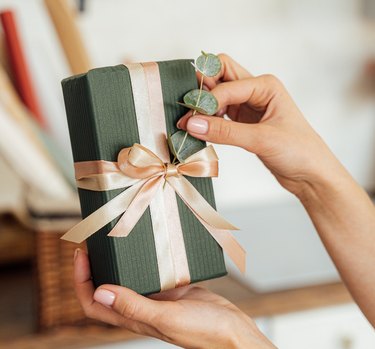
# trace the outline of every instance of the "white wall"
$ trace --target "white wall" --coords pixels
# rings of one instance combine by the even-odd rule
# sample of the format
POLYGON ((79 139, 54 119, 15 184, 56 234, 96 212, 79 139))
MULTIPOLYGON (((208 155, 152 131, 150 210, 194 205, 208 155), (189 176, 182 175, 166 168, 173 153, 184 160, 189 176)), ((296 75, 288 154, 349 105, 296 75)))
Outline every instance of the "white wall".
MULTIPOLYGON (((364 25, 360 12, 360 2, 355 0, 317 0, 313 1, 305 0, 241 0, 221 1, 213 0, 184 2, 175 0, 139 1, 112 0, 88 0, 86 12, 78 19, 89 51, 96 65, 101 66, 121 63, 125 60, 142 61, 197 57, 201 49, 213 52, 227 52, 255 74, 270 73, 276 74, 283 80, 305 115, 357 180, 367 188, 373 188, 375 183, 374 162, 375 143, 374 139, 375 123, 374 101, 354 97, 353 90, 366 58, 375 51, 375 32, 364 25)), ((218 202, 220 207, 281 200, 289 197, 280 187, 254 156, 237 149, 217 146, 221 161, 220 178, 215 181, 218 202)), ((50 81, 57 92, 60 88, 58 81, 66 71, 65 61, 52 50, 57 47, 54 34, 50 34, 51 26, 42 7, 41 0, 0 0, 0 7, 11 4, 19 10, 25 37, 35 46, 30 48, 38 51, 44 62, 55 72, 50 81)), ((53 124, 63 131, 60 142, 67 145, 66 129, 60 109, 53 124)))

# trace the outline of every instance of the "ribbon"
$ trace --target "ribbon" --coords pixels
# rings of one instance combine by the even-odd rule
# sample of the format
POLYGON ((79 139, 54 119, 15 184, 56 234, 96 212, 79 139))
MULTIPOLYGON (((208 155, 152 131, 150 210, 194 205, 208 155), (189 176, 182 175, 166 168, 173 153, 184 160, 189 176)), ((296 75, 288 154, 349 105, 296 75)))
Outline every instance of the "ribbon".
MULTIPOLYGON (((178 208, 176 195, 170 186, 166 185, 163 190, 158 191, 149 205, 156 257, 160 281, 160 289, 164 290, 190 284, 191 280, 181 224, 178 208)), ((151 150, 164 162, 169 161, 170 157, 168 146, 165 141, 167 134, 166 120, 159 68, 157 62, 126 64, 130 78, 139 137, 139 143, 151 150)))
POLYGON ((124 188, 128 188, 101 207, 79 223, 65 234, 62 239, 77 243, 82 242, 101 228, 122 214, 120 219, 108 235, 114 237, 127 237, 151 202, 161 185, 166 184, 172 188, 223 249, 232 260, 241 272, 245 272, 245 252, 229 231, 238 229, 218 214, 185 177, 218 177, 218 158, 212 145, 206 147, 186 159, 183 163, 173 164, 168 162, 164 163, 157 155, 147 148, 139 144, 135 144, 131 147, 122 149, 118 156, 117 162, 111 162, 102 160, 81 162, 75 163, 77 186, 84 189, 98 191, 103 191, 124 188))

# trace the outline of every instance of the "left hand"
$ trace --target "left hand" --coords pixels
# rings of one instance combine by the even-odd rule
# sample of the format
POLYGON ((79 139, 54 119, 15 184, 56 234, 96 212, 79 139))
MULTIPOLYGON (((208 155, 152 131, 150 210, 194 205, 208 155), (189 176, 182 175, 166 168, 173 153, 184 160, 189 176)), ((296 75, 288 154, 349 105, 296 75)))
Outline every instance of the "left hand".
POLYGON ((91 278, 88 256, 84 251, 78 249, 75 254, 75 287, 77 296, 86 315, 91 318, 117 326, 124 327, 135 333, 154 337, 185 348, 227 348, 267 349, 276 348, 264 336, 249 317, 226 299, 203 288, 194 286, 186 286, 145 297, 127 288, 114 285, 102 285, 95 291, 91 278))

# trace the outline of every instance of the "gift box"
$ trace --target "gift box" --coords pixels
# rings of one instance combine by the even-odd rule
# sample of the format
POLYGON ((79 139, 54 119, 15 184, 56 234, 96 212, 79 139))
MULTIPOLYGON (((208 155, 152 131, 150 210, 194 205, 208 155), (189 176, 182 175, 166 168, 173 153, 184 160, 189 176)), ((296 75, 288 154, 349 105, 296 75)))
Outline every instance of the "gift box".
MULTIPOLYGON (((124 65, 94 69, 86 73, 65 79, 62 84, 74 161, 89 167, 94 163, 98 179, 106 165, 118 166, 119 152, 139 144, 138 149, 148 156, 157 156, 164 163, 171 163, 173 159, 168 149, 167 136, 178 131, 175 124, 188 110, 177 103, 189 90, 197 88, 196 74, 190 60, 171 61, 124 65)), ((155 192, 149 206, 140 217, 136 217, 138 213, 137 209, 124 221, 137 220, 127 237, 107 236, 116 226, 121 214, 87 238, 87 244, 93 279, 95 286, 107 283, 125 286, 141 294, 149 294, 199 281, 220 277, 227 273, 219 236, 224 232, 219 230, 216 238, 207 231, 208 227, 168 183, 163 183, 155 192)), ((132 188, 126 185, 117 189, 104 190, 88 188, 83 185, 78 189, 83 219, 95 215, 100 221, 105 210, 104 206, 132 188)), ((211 178, 202 178, 185 175, 186 179, 200 194, 209 205, 216 208, 211 178)), ((206 143, 195 139, 197 149, 205 149, 206 143)), ((89 169, 86 180, 92 180, 89 169)), ((82 170, 76 166, 76 175, 82 170)), ((106 211, 111 213, 115 210, 111 208, 106 211)), ((110 175, 106 180, 114 180, 110 175)), ((126 156, 131 153, 127 149, 126 156)))

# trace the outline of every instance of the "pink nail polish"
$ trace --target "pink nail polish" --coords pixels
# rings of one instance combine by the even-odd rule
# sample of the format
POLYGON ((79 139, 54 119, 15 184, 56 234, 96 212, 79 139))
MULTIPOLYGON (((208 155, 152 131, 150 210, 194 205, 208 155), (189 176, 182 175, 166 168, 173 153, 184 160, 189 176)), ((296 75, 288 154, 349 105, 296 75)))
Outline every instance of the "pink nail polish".
POLYGON ((216 115, 219 116, 223 116, 225 114, 225 110, 226 109, 222 108, 216 112, 216 115))
POLYGON ((187 128, 188 132, 198 134, 206 134, 208 131, 208 121, 204 119, 202 119, 198 117, 192 117, 188 120, 187 124, 187 128))
POLYGON ((108 290, 104 289, 99 289, 95 291, 94 296, 94 300, 103 305, 108 306, 112 306, 115 300, 115 294, 112 292, 108 290))

